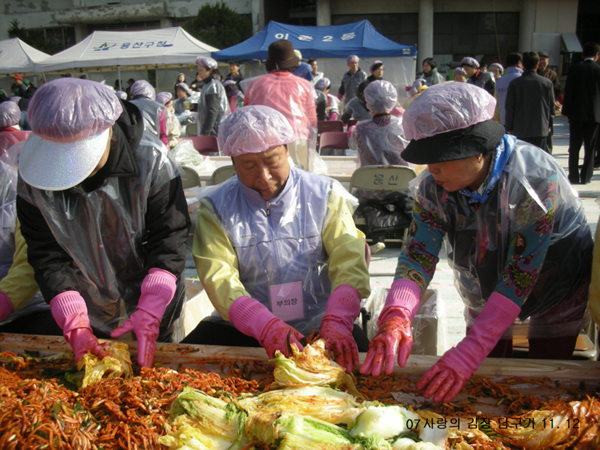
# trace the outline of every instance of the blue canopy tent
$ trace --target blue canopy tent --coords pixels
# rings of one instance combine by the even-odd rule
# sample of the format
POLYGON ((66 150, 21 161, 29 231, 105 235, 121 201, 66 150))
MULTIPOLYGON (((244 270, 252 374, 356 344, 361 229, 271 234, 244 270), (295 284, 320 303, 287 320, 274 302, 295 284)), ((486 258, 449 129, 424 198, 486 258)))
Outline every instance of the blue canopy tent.
POLYGON ((256 35, 237 45, 212 53, 213 58, 220 61, 231 60, 239 60, 266 59, 269 45, 274 41, 282 39, 290 40, 295 48, 301 51, 304 58, 345 58, 353 53, 361 57, 413 57, 417 55, 416 46, 401 45, 381 35, 371 24, 367 19, 357 22, 343 25, 323 26, 298 26, 284 24, 272 21, 256 35))
POLYGON ((247 61, 243 70, 246 77, 265 73, 265 69, 259 61, 267 60, 269 45, 276 40, 285 39, 293 43, 294 48, 301 51, 303 59, 312 58, 317 59, 320 71, 332 81, 332 93, 336 92, 346 68, 346 58, 350 55, 359 55, 361 68, 369 74, 369 65, 376 60, 383 60, 385 67, 384 79, 390 81, 396 86, 400 97, 406 95, 404 87, 412 85, 415 77, 417 51, 415 46, 399 44, 381 35, 367 19, 357 22, 343 25, 323 26, 299 26, 284 24, 272 21, 258 33, 240 44, 212 53, 212 57, 219 61, 247 61))

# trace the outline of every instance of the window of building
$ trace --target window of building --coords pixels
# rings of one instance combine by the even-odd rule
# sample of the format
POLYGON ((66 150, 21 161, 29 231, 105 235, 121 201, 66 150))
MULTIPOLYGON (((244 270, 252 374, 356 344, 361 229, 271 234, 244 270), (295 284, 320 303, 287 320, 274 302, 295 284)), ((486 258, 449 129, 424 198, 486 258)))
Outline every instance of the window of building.
POLYGON ((504 12, 500 13, 486 12, 472 12, 468 13, 434 13, 434 55, 452 55, 454 60, 459 60, 468 55, 483 55, 483 62, 504 61, 507 54, 518 50, 519 32, 519 12, 504 12))

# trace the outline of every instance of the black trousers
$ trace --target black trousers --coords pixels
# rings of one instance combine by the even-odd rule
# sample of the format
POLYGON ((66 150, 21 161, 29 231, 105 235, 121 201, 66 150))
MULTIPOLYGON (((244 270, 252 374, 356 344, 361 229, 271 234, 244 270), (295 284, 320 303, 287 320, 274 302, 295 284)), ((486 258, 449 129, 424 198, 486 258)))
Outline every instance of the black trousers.
POLYGON ((571 183, 585 184, 590 182, 593 174, 595 143, 594 141, 597 135, 598 123, 594 122, 570 121, 569 153, 568 166, 569 174, 568 176, 571 183), (581 172, 579 170, 579 156, 582 143, 584 147, 584 160, 581 172))
POLYGON ((7 333, 43 335, 51 335, 62 336, 63 334, 62 330, 56 323, 49 309, 35 312, 19 318, 0 327, 0 332, 7 333))
MULTIPOLYGON (((194 344, 229 346, 249 347, 260 347, 259 342, 255 339, 240 332, 230 323, 210 317, 202 320, 198 325, 181 343, 194 344)), ((356 324, 354 324, 353 335, 358 347, 358 352, 366 352, 368 349, 369 342, 365 332, 356 324)))
POLYGON ((548 142, 547 137, 528 137, 526 138, 518 138, 521 140, 529 143, 536 146, 545 151, 549 153, 551 153, 548 147, 548 142))

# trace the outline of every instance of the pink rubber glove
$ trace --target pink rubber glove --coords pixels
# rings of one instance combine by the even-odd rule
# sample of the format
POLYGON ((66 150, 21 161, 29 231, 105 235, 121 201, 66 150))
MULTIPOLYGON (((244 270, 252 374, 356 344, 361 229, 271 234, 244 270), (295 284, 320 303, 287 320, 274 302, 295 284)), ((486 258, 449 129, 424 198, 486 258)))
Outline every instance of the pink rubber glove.
POLYGON ((330 296, 327 303, 325 314, 322 320, 320 329, 319 336, 325 340, 326 349, 331 357, 341 366, 345 368, 347 372, 351 372, 353 368, 359 364, 359 359, 357 346, 352 334, 354 322, 358 316, 360 309, 360 294, 355 288, 347 285, 339 285, 330 296))
POLYGON ((8 296, 2 291, 0 291, 0 322, 2 322, 9 318, 12 313, 14 312, 14 308, 8 296))
POLYGON ((289 342, 297 345, 299 350, 303 350, 303 346, 299 342, 304 336, 270 312, 269 309, 256 300, 246 296, 241 296, 236 299, 229 308, 229 319, 238 330, 246 335, 254 337, 266 351, 269 357, 273 358, 277 349, 284 355, 289 356, 286 343, 288 334, 290 335, 289 342))
POLYGON ((330 114, 329 120, 332 121, 338 120, 338 113, 334 112, 330 114))
POLYGON ((444 353, 437 363, 428 370, 418 382, 416 386, 419 390, 427 388, 424 394, 425 398, 433 397, 434 401, 449 402, 455 397, 486 357, 493 349, 505 332, 513 323, 522 309, 509 299, 494 291, 490 296, 481 312, 474 322, 473 326, 466 337, 456 346, 444 353))
POLYGON ((100 358, 103 358, 110 355, 102 348, 108 343, 100 344, 92 331, 89 321, 87 307, 84 300, 78 292, 74 291, 66 291, 54 297, 50 302, 51 312, 56 322, 63 331, 64 338, 69 344, 73 350, 76 360, 80 359, 89 351, 100 358))
POLYGON ((417 312, 422 294, 418 285, 411 280, 399 279, 393 283, 387 296, 385 305, 378 319, 379 330, 377 335, 371 340, 366 358, 360 370, 361 374, 370 374, 374 376, 379 376, 384 368, 386 374, 391 374, 394 368, 394 361, 397 355, 398 366, 404 367, 412 349, 413 343, 411 328, 412 321, 417 312))
POLYGON ((342 94, 337 94, 337 98, 340 100, 342 100, 343 96, 342 94))
POLYGON ((144 279, 141 288, 141 293, 136 310, 124 324, 112 331, 111 337, 117 338, 130 331, 135 333, 138 343, 138 362, 141 367, 151 367, 156 347, 156 343, 159 333, 159 327, 166 308, 175 294, 177 278, 171 273, 165 270, 153 268, 148 273, 144 279))

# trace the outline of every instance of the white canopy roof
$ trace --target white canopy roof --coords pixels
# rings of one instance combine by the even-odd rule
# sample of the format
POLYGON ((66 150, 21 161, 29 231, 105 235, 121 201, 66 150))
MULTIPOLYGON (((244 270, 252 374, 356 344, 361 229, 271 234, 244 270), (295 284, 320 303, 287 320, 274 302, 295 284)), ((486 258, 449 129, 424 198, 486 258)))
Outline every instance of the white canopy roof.
POLYGON ((18 73, 22 72, 26 73, 39 72, 38 64, 51 56, 34 48, 17 38, 0 41, 0 73, 18 73))
POLYGON ((197 56, 208 56, 217 49, 194 38, 181 27, 174 27, 162 29, 137 31, 96 31, 79 43, 63 51, 51 56, 43 63, 39 65, 40 71, 47 72, 79 68, 113 66, 129 66, 183 64, 193 65, 197 56))

